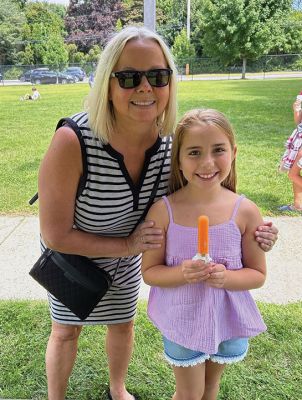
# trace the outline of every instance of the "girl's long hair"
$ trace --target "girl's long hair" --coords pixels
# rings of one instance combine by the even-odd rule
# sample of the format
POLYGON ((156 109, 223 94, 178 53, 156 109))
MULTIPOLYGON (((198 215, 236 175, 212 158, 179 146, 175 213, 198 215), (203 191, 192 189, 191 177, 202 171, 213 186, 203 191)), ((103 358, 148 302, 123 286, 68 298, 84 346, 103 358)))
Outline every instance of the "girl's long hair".
MULTIPOLYGON (((185 133, 186 134, 187 130, 202 123, 208 125, 216 127, 223 131, 229 140, 233 151, 235 147, 235 137, 233 128, 225 115, 218 111, 213 109, 194 109, 187 112, 178 123, 176 129, 173 139, 171 161, 171 170, 169 186, 169 192, 172 193, 185 186, 188 183, 180 169, 179 155, 185 133)), ((236 173, 235 156, 231 165, 231 169, 229 174, 222 183, 222 186, 236 193, 236 186, 237 180, 236 173)))

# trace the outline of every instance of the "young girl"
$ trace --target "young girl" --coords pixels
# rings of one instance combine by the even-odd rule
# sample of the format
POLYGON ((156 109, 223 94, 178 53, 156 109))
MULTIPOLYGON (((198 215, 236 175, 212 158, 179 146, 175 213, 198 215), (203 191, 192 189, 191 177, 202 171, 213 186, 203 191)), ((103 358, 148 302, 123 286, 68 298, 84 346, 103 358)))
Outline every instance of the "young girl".
POLYGON ((254 232, 257 226, 262 224, 262 218, 255 204, 243 196, 236 194, 236 175, 235 166, 236 148, 232 128, 222 113, 210 109, 204 110, 196 109, 188 112, 178 124, 173 141, 172 150, 170 195, 156 202, 149 211, 147 218, 155 221, 157 226, 163 229, 166 235, 164 245, 159 249, 154 249, 144 252, 142 270, 144 281, 151 286, 148 308, 148 314, 153 323, 162 332, 165 357, 173 367, 176 381, 176 390, 172 400, 213 400, 217 398, 220 379, 225 365, 242 360, 246 356, 248 348, 248 338, 265 331, 266 327, 257 308, 248 290, 261 287, 265 281, 266 269, 265 257, 254 238, 254 232), (213 262, 207 263, 192 260, 197 251, 197 220, 200 215, 208 215, 210 223, 209 233, 210 253, 213 262))
POLYGON ((302 166, 302 112, 301 107, 302 97, 301 92, 297 97, 297 98, 293 105, 294 117, 294 121, 297 126, 291 135, 287 140, 285 144, 286 148, 285 152, 282 157, 279 169, 282 172, 288 172, 288 177, 292 183, 294 199, 292 205, 284 205, 278 208, 281 211, 298 211, 302 212, 302 178, 301 174, 302 166))

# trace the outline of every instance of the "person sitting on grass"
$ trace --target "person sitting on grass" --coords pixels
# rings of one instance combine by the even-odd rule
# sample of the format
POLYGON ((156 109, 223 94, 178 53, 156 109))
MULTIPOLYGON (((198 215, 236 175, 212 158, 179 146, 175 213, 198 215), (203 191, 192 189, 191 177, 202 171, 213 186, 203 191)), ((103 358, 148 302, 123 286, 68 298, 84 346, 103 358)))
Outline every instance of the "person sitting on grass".
POLYGON ((281 162, 279 168, 280 172, 287 172, 289 180, 292 182, 293 194, 293 204, 288 205, 284 205, 279 207, 279 211, 295 212, 302 212, 302 178, 301 174, 302 166, 302 109, 301 111, 302 96, 297 96, 297 98, 293 105, 294 116, 294 120, 297 126, 293 132, 287 140, 285 145, 286 149, 282 157, 281 162))
POLYGON ((31 95, 27 94, 26 94, 22 97, 20 97, 20 100, 37 100, 41 98, 41 96, 37 89, 34 86, 32 89, 32 93, 31 95))

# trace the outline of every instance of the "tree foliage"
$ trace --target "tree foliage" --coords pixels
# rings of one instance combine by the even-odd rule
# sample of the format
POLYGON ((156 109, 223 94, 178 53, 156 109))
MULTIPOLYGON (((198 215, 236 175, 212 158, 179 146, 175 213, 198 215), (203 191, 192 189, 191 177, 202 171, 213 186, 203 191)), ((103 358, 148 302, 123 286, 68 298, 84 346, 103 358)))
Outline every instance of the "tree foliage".
POLYGON ((127 25, 143 25, 144 19, 144 0, 123 0, 122 4, 123 10, 122 19, 122 23, 124 26, 127 25))
POLYGON ((14 64, 17 60, 17 53, 19 44, 22 38, 22 28, 25 21, 25 17, 24 14, 17 3, 12 0, 1 0, 0 11, 0 64, 14 64))
POLYGON ((180 33, 175 39, 174 43, 172 47, 172 52, 176 60, 176 63, 179 65, 184 62, 188 63, 190 59, 192 59, 195 55, 195 50, 193 44, 191 44, 187 37, 187 32, 184 28, 180 33))
POLYGON ((28 3, 25 8, 26 23, 23 28, 23 36, 24 50, 18 53, 20 63, 33 64, 46 64, 53 65, 66 64, 68 57, 68 53, 64 41, 64 27, 63 20, 58 11, 60 9, 46 3, 37 2, 35 3, 28 3))
POLYGON ((291 6, 291 0, 225 0, 222 2, 218 0, 204 0, 202 12, 202 25, 204 34, 201 40, 206 54, 213 57, 218 58, 227 65, 233 63, 239 59, 245 63, 247 59, 256 59, 265 54, 278 42, 284 33, 283 27, 284 19, 291 6))
POLYGON ((65 19, 65 25, 68 33, 67 40, 71 43, 76 43, 79 50, 87 53, 92 46, 96 44, 103 46, 107 40, 108 36, 115 30, 116 23, 119 18, 121 18, 123 10, 121 1, 111 0, 91 0, 87 1, 77 0, 70 0, 65 19))

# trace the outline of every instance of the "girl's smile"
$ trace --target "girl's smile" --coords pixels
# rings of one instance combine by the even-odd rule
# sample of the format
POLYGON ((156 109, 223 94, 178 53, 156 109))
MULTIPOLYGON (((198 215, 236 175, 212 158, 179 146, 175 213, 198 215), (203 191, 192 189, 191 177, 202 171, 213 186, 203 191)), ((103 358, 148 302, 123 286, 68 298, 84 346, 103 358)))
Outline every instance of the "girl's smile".
POLYGON ((204 123, 200 123, 187 130, 184 134, 179 156, 180 168, 188 183, 197 184, 209 184, 216 183, 220 185, 230 172, 232 162, 235 156, 236 149, 233 150, 229 141, 223 130, 215 126, 204 123))

